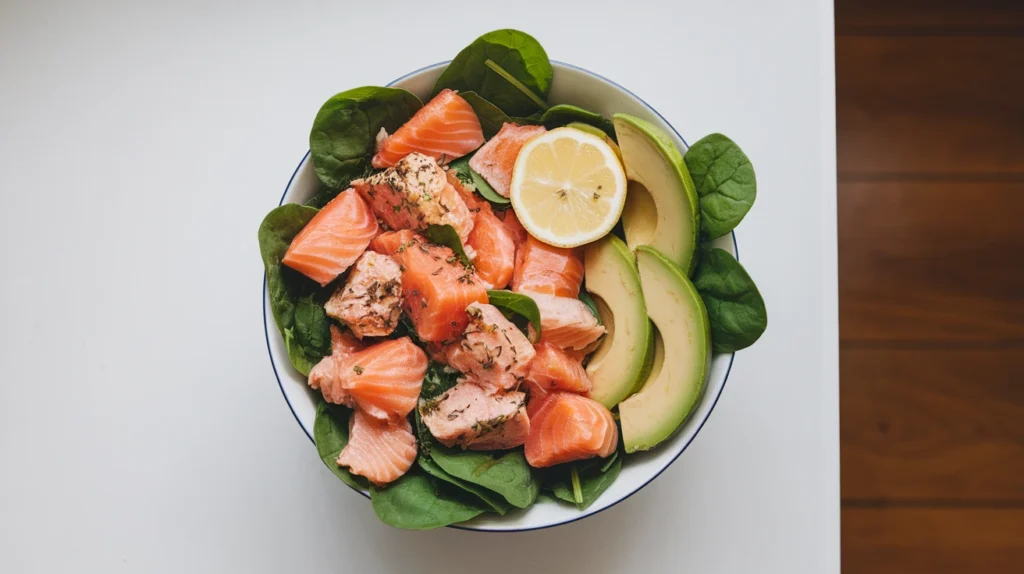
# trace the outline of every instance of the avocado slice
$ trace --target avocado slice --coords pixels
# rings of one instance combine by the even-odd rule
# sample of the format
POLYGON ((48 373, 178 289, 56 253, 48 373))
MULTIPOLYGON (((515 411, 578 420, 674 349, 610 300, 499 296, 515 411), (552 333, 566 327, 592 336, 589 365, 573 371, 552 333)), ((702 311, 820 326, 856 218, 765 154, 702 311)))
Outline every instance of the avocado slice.
POLYGON ((694 410, 704 390, 711 357, 710 325, 706 309, 698 293, 683 269, 649 246, 639 246, 636 251, 638 267, 649 316, 657 328, 655 359, 649 376, 638 393, 618 404, 624 445, 627 453, 650 449, 671 436, 694 410))
POLYGON ((613 121, 628 180, 627 194, 622 220, 627 243, 632 250, 643 244, 653 246, 690 275, 696 262, 694 256, 700 224, 699 197, 682 155, 665 132, 648 122, 625 114, 615 114, 613 121))
POLYGON ((652 330, 634 257, 624 242, 612 233, 597 241, 587 245, 584 252, 585 280, 586 289, 593 298, 603 324, 607 331, 599 346, 590 357, 586 370, 593 386, 589 396, 610 409, 634 391, 647 377, 653 355, 652 330))

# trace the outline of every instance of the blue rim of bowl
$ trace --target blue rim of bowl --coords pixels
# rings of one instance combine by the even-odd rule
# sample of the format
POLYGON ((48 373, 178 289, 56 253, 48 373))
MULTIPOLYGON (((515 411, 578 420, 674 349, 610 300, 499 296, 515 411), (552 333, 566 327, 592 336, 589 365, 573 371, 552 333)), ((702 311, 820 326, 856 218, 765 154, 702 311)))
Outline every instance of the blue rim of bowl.
MULTIPOLYGON (((723 382, 706 415, 690 438, 673 458, 645 482, 634 490, 618 500, 598 510, 557 523, 534 527, 503 530, 486 529, 454 524, 447 528, 478 532, 501 533, 522 532, 546 529, 569 524, 601 513, 623 502, 653 482, 679 458, 696 438, 711 415, 725 387, 735 360, 735 351, 730 356, 729 362, 723 382)), ((315 441, 300 420, 283 387, 270 346, 266 299, 266 274, 264 274, 261 295, 266 345, 272 368, 280 390, 295 420, 306 435, 315 445, 315 441)), ((601 75, 581 67, 552 59, 551 62, 594 76, 633 96, 657 116, 689 147, 688 143, 669 121, 647 102, 626 88, 614 81, 601 75)), ((450 60, 422 67, 406 74, 387 84, 389 87, 409 77, 430 69, 448 64, 450 60)), ((279 206, 283 204, 285 198, 297 173, 310 154, 308 150, 295 169, 286 186, 279 202, 279 206)), ((739 261, 739 251, 735 231, 731 235, 735 257, 739 261)), ((368 499, 369 495, 358 489, 348 486, 354 491, 368 499)))

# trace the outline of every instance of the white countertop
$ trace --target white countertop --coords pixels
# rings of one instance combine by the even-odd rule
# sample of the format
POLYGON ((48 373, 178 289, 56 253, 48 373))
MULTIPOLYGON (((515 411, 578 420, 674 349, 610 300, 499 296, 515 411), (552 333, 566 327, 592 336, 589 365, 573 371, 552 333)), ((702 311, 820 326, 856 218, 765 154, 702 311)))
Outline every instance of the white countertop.
POLYGON ((540 571, 830 574, 839 572, 838 390, 834 84, 832 2, 819 0, 602 2, 575 9, 572 2, 522 0, 498 12, 480 2, 258 2, 210 7, 207 2, 21 2, 0 6, 0 189, 2 381, 0 391, 0 572, 504 572, 540 571), (267 358, 260 304, 262 271, 255 233, 305 151, 311 119, 326 97, 353 86, 385 83, 413 68, 450 58, 480 33, 500 27, 518 27, 538 37, 552 58, 584 66, 624 85, 652 104, 691 142, 712 131, 724 132, 742 145, 757 169, 760 196, 737 233, 742 262, 757 282, 769 308, 769 330, 755 346, 738 354, 725 391, 703 431, 673 467, 627 502, 576 524, 538 532, 495 535, 446 530, 424 533, 398 532, 379 523, 366 503, 325 469, 283 402, 267 358))

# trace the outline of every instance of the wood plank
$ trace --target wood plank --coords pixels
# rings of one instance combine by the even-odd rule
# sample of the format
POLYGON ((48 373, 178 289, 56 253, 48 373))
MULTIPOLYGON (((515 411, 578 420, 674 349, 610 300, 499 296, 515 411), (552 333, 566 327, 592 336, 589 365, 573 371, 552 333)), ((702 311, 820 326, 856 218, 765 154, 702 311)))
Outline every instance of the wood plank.
POLYGON ((838 215, 840 307, 840 335, 843 343, 885 342, 963 342, 974 344, 1024 343, 1024 182, 977 182, 973 183, 923 182, 858 182, 839 184, 838 215))
POLYGON ((954 33, 978 34, 995 33, 1014 33, 1024 30, 1024 2, 1015 0, 835 0, 836 34, 925 33, 930 32, 947 34, 954 33))
POLYGON ((1024 509, 888 509, 849 508, 842 512, 842 573, 847 574, 909 574, 918 572, 932 574, 1018 574, 1024 570, 1024 509))
POLYGON ((1024 178, 1024 88, 1024 37, 838 37, 836 41, 838 160, 841 181, 862 174, 994 174, 1024 178))
POLYGON ((1004 349, 842 349, 840 357, 841 379, 840 395, 842 494, 844 502, 884 502, 947 503, 951 501, 1024 505, 1024 365, 1024 348, 1004 349))

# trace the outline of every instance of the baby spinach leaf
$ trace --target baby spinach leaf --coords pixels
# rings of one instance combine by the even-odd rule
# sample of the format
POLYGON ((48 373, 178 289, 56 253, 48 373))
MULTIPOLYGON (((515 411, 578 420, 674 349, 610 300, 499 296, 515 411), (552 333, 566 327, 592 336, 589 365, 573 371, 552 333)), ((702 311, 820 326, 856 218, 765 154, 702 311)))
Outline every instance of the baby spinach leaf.
POLYGON ((465 156, 452 162, 449 167, 467 189, 477 192, 485 199, 490 202, 495 209, 503 210, 510 207, 511 200, 502 196, 479 174, 469 166, 469 161, 471 156, 465 156))
POLYGON ((331 189, 344 189, 352 179, 367 175, 371 169, 370 161, 376 149, 376 136, 382 127, 391 133, 411 118, 423 105, 416 96, 402 89, 367 86, 345 91, 330 98, 320 109, 316 116, 310 135, 311 156, 315 170, 323 183, 331 189))
POLYGON ((319 456, 327 467, 344 482, 353 488, 365 490, 368 486, 366 479, 360 476, 351 474, 345 467, 338 466, 336 462, 340 453, 348 443, 349 435, 349 418, 352 412, 348 408, 337 405, 331 405, 321 400, 317 407, 314 425, 314 439, 319 456))
POLYGON ((314 296, 311 294, 299 299, 296 306, 294 318, 295 322, 295 336, 297 343, 305 349, 309 349, 316 352, 320 357, 330 354, 331 349, 330 332, 330 320, 327 316, 323 305, 314 300, 314 296))
POLYGON ((507 511, 511 509, 511 505, 500 496, 480 486, 452 476, 446 472, 429 457, 420 456, 417 461, 421 469, 435 478, 449 483, 477 497, 482 502, 500 515, 504 515, 507 511))
POLYGON ((485 452, 454 450, 435 444, 431 449, 431 459, 446 472, 452 476, 486 488, 501 495, 512 505, 519 508, 527 508, 535 502, 539 489, 539 482, 534 479, 531 468, 527 463, 522 450, 485 452))
POLYGON ((539 109, 543 110, 553 80, 553 69, 546 53, 538 41, 524 32, 508 29, 491 31, 481 36, 457 55, 437 79, 432 91, 432 96, 447 88, 463 92, 472 91, 495 105, 509 115, 516 116, 528 115, 539 109))
POLYGON ((371 504, 379 519, 386 524, 398 528, 416 530, 427 530, 461 522, 471 519, 488 510, 479 500, 456 488, 428 476, 419 470, 414 468, 386 487, 370 486, 371 504))
POLYGON ((429 365, 421 387, 421 398, 426 399, 431 399, 438 396, 456 385, 460 373, 449 373, 445 371, 444 365, 432 361, 429 365))
POLYGON ((756 178, 751 162, 738 145, 724 135, 715 133, 707 136, 692 145, 683 158, 691 175, 699 197, 701 213, 701 231, 705 239, 710 240, 727 234, 737 226, 751 208, 756 198, 756 178))
POLYGON ((570 104, 558 104, 545 111, 539 120, 549 129, 566 126, 575 122, 587 124, 598 128, 610 137, 616 139, 613 123, 602 115, 570 104))
POLYGON ((527 125, 543 125, 542 116, 543 118, 543 112, 536 112, 527 116, 513 116, 512 119, 514 123, 524 126, 527 125))
POLYGON ((283 338, 290 362, 295 369, 304 376, 308 377, 312 369, 324 356, 312 350, 304 347, 297 341, 294 328, 289 328, 282 331, 283 338))
POLYGON ((264 264, 272 314, 284 340, 288 354, 294 368, 304 375, 329 351, 329 330, 326 335, 326 347, 322 338, 324 334, 323 325, 317 317, 316 310, 308 307, 313 304, 311 295, 321 290, 318 284, 280 262, 292 240, 319 211, 315 208, 294 204, 286 204, 271 211, 264 219, 259 228, 258 237, 262 259, 264 264), (301 324, 296 317, 297 313, 302 317, 301 324))
POLYGON ((338 195, 342 189, 346 189, 347 183, 344 187, 338 188, 332 188, 325 185, 321 185, 319 190, 315 195, 305 202, 305 205, 319 209, 321 209, 338 195))
POLYGON ((533 325, 536 340, 540 341, 541 331, 541 319, 539 309, 534 300, 526 295, 505 290, 487 290, 489 303, 494 306, 503 311, 508 311, 523 317, 533 325))
POLYGON ((465 252, 459 235, 451 225, 432 225, 427 227, 423 234, 431 242, 440 245, 449 247, 460 259, 464 266, 469 267, 473 264, 465 252))
POLYGON ((693 283, 701 297, 708 312, 713 351, 722 353, 736 351, 752 345, 767 328, 767 314, 765 304, 754 282, 736 259, 724 250, 712 248, 703 250, 693 278, 693 283))
POLYGON ((585 462, 569 463, 569 468, 559 468, 551 476, 555 479, 548 483, 548 488, 557 499, 576 505, 581 510, 587 508, 615 481, 621 469, 622 463, 622 458, 617 451, 607 459, 595 459, 585 462), (573 475, 578 476, 577 489, 573 488, 573 475))
POLYGON ((472 90, 458 94, 472 106, 480 122, 485 138, 490 139, 499 131, 505 123, 510 123, 513 121, 502 110, 472 90))

